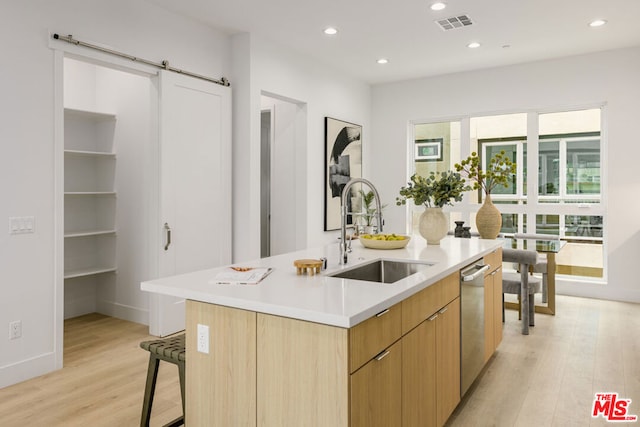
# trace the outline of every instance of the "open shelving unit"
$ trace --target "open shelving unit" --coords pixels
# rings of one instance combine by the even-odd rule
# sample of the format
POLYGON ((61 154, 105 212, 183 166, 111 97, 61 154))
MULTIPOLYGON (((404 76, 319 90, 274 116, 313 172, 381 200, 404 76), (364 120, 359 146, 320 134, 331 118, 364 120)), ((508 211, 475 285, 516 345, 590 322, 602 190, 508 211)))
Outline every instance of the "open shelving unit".
POLYGON ((116 272, 116 208, 117 194, 115 190, 116 156, 113 145, 116 121, 116 114, 65 108, 64 163, 64 280, 107 274, 116 272))

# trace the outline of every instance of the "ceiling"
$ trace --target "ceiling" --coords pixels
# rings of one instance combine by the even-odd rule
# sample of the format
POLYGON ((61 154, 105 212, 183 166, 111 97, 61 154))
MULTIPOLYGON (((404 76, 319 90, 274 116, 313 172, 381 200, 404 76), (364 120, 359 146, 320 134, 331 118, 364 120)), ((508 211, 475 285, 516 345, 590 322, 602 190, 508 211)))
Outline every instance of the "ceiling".
POLYGON ((346 73, 369 83, 374 84, 540 60, 640 45, 640 0, 442 0, 448 6, 442 11, 432 11, 429 6, 436 0, 329 0, 319 1, 299 0, 147 0, 171 11, 203 22, 227 33, 250 32, 253 37, 265 38, 331 65, 346 73), (444 31, 435 21, 466 14, 474 23, 465 27, 444 31), (607 20, 607 25, 593 29, 587 24, 597 18, 607 20), (327 36, 322 31, 329 26, 337 27, 338 35, 327 36), (479 48, 471 49, 466 46, 474 40, 482 44, 479 48), (375 62, 382 57, 389 59, 389 64, 380 65, 375 62))

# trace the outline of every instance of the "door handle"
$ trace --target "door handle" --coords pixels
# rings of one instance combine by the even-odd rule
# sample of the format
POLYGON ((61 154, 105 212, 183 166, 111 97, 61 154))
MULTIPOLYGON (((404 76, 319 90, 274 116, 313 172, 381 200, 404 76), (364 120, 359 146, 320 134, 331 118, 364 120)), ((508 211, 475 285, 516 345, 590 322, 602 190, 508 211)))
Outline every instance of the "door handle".
POLYGON ((386 309, 376 314, 375 317, 380 317, 386 314, 390 311, 390 309, 386 309))
POLYGON ((376 356, 375 355, 375 360, 380 361, 390 353, 390 351, 388 350, 383 350, 383 352, 382 352, 376 356))
POLYGON ((164 250, 167 251, 171 243, 171 229, 167 223, 164 224, 164 229, 166 233, 166 243, 164 247, 164 250))

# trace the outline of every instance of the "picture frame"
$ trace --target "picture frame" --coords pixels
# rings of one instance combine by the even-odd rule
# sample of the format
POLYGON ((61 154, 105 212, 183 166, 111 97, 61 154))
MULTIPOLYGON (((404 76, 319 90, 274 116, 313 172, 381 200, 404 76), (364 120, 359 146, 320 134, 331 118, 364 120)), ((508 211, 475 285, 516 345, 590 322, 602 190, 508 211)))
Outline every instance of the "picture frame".
POLYGON ((423 139, 415 141, 415 161, 421 162, 442 161, 443 159, 443 138, 436 138, 434 139, 423 139))
MULTIPOLYGON (((362 126, 360 125, 329 117, 325 117, 325 147, 324 170, 325 176, 324 231, 339 230, 341 226, 341 198, 342 190, 349 180, 362 177, 362 126)), ((357 193, 358 185, 351 189, 352 193, 347 199, 347 211, 352 212, 352 198, 357 193)), ((354 219, 348 214, 347 224, 353 224, 354 219)))

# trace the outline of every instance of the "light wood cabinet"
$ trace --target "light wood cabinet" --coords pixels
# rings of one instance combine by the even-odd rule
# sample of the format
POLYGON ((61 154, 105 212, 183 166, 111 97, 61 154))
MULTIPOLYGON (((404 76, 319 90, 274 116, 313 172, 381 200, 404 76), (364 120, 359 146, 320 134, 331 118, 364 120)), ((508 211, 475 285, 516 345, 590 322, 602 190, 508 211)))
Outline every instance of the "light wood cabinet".
POLYGON ((436 410, 437 406, 436 385, 437 358, 436 349, 436 321, 438 316, 434 314, 429 319, 425 320, 403 337, 402 342, 403 355, 402 386, 402 427, 429 427, 436 426, 436 410))
POLYGON ((484 318, 484 328, 485 340, 484 359, 485 363, 488 361, 498 347, 502 339, 502 328, 503 328, 502 315, 502 250, 498 249, 484 258, 485 265, 491 265, 484 278, 484 303, 485 307, 484 318))
POLYGON ((460 401, 460 274, 456 272, 407 299, 348 329, 191 301, 187 305, 187 350, 189 354, 187 369, 187 423, 197 425, 254 425, 258 426, 309 425, 345 427, 398 426, 442 426, 460 401), (211 355, 204 355, 196 351, 195 329, 198 323, 211 327, 211 355))
POLYGON ((446 421, 460 401, 460 298, 458 297, 438 312, 438 316, 436 320, 436 359, 437 363, 436 374, 437 404, 437 426, 442 426, 446 421))
POLYGON ((426 288, 403 302, 403 331, 418 322, 418 326, 403 336, 403 427, 442 426, 460 401, 460 284, 459 273, 455 273, 426 288))
MULTIPOLYGON (((255 312, 187 300, 186 315, 186 379, 185 419, 188 426, 239 426, 254 427, 256 423, 256 366, 257 316, 255 312), (209 325, 209 353, 197 352, 197 324, 209 325)), ((279 383, 281 389, 290 383, 279 383)), ((280 356, 284 352, 280 348, 280 356)))
POLYGON ((353 372, 359 368, 392 344, 401 337, 401 329, 402 309, 401 302, 380 312, 374 316, 359 324, 349 330, 350 373, 353 372))
POLYGON ((401 425, 402 415, 402 401, 404 397, 402 390, 403 354, 403 348, 401 341, 397 342, 377 355, 357 371, 351 375, 350 380, 351 389, 350 402, 351 411, 350 420, 350 427, 378 427, 397 426, 401 425))

